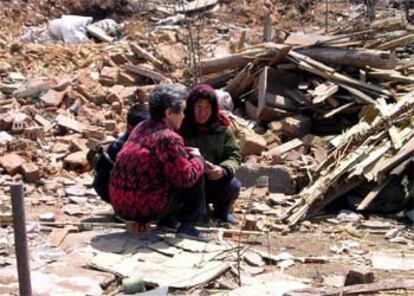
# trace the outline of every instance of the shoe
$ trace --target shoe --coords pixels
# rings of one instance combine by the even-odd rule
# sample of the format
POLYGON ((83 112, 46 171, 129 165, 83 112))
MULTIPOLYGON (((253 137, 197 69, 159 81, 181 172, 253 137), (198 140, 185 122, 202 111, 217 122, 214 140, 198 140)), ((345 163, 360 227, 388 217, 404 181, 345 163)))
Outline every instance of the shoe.
POLYGON ((227 222, 231 224, 238 224, 239 222, 237 218, 234 214, 230 213, 228 214, 227 215, 227 222))
POLYGON ((158 221, 155 231, 165 233, 176 233, 178 228, 181 226, 181 223, 176 220, 173 218, 169 218, 165 219, 161 219, 160 221, 158 221))
POLYGON ((229 227, 229 224, 233 224, 234 225, 238 224, 239 221, 238 220, 234 214, 228 213, 224 219, 222 218, 218 218, 215 222, 218 227, 229 227))
POLYGON ((201 232, 195 228, 196 227, 183 225, 179 228, 177 235, 179 238, 183 238, 200 241, 205 242, 207 242, 211 240, 211 237, 207 234, 201 232))

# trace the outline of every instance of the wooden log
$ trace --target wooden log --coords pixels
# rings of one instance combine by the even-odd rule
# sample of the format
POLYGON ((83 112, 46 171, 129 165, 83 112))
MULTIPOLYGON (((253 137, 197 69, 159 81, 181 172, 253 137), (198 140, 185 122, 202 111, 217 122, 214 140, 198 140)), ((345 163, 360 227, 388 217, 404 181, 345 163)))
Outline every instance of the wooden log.
POLYGON ((200 66, 200 70, 202 75, 210 74, 213 73, 222 72, 226 70, 239 68, 244 66, 251 62, 258 57, 263 58, 272 58, 272 60, 280 59, 287 55, 291 47, 292 46, 276 44, 269 48, 261 47, 248 49, 242 52, 229 55, 224 57, 205 59, 201 61, 200 66))
POLYGON ((353 86, 359 88, 366 90, 372 91, 389 97, 392 95, 390 91, 385 90, 378 86, 366 83, 361 82, 350 77, 336 72, 333 68, 326 66, 326 65, 300 53, 293 51, 289 51, 289 59, 297 64, 298 68, 320 76, 331 81, 353 86))
POLYGON ((250 62, 254 60, 254 55, 258 54, 264 50, 262 49, 254 49, 256 50, 247 51, 240 53, 238 53, 223 57, 206 59, 202 60, 200 66, 201 75, 205 75, 213 73, 219 73, 225 71, 229 69, 233 69, 242 67, 246 65, 250 62))
POLYGON ((263 153, 265 156, 274 157, 279 156, 293 149, 295 149, 302 146, 304 144, 303 143, 300 139, 296 138, 276 147, 268 151, 263 153))
POLYGON ((216 89, 224 87, 227 83, 237 75, 237 70, 234 70, 222 73, 221 73, 217 75, 204 77, 202 79, 202 83, 210 85, 216 89))
POLYGON ((327 82, 325 83, 320 85, 316 87, 314 92, 313 93, 314 97, 313 100, 313 104, 316 104, 324 102, 326 100, 337 92, 339 88, 338 85, 331 83, 327 82))
POLYGON ((164 63, 155 57, 150 53, 138 45, 133 43, 129 45, 133 53, 139 58, 146 59, 144 60, 148 61, 154 65, 154 66, 162 68, 164 64, 164 63))
POLYGON ((378 178, 385 177, 386 172, 390 171, 392 169, 397 166, 408 158, 414 155, 414 135, 399 151, 398 153, 391 158, 386 160, 385 162, 381 164, 381 166, 377 168, 376 174, 378 178))
POLYGON ((389 52, 374 50, 367 50, 369 49, 362 50, 338 48, 326 47, 317 47, 313 48, 309 48, 299 49, 296 51, 314 59, 327 64, 352 66, 360 68, 371 67, 381 69, 393 69, 400 64, 394 55, 390 54, 389 52))
POLYGON ((356 97, 357 97, 358 101, 360 101, 363 103, 372 104, 376 104, 376 101, 372 98, 363 92, 350 86, 343 84, 338 84, 340 87, 346 90, 350 93, 356 97))
POLYGON ((234 78, 232 79, 224 89, 225 91, 229 92, 234 100, 236 100, 243 94, 248 91, 253 84, 254 80, 255 80, 255 76, 253 72, 254 68, 254 65, 250 63, 234 78))
POLYGON ((388 41, 377 46, 376 49, 381 50, 390 50, 400 46, 403 46, 411 43, 414 42, 414 34, 408 34, 404 36, 390 41, 388 41))
POLYGON ((178 5, 177 4, 176 9, 175 9, 177 13, 191 13, 202 10, 213 8, 218 2, 218 0, 195 0, 195 1, 188 3, 182 2, 186 4, 178 5))
POLYGON ((105 31, 100 28, 93 25, 89 25, 91 26, 87 26, 87 32, 92 36, 96 38, 101 41, 106 42, 111 42, 115 39, 114 38, 108 35, 105 31))
POLYGON ((356 295, 369 294, 373 294, 381 291, 398 290, 402 289, 407 290, 414 290, 414 280, 395 279, 397 280, 382 281, 375 283, 355 285, 344 287, 339 288, 315 289, 307 289, 292 291, 285 293, 284 296, 317 296, 315 295, 323 296, 356 295))
POLYGON ((413 84, 414 82, 414 76, 404 76, 400 74, 400 73, 396 71, 391 71, 393 72, 368 72, 367 74, 369 78, 371 78, 379 80, 390 81, 402 83, 413 84))
POLYGON ((387 181, 380 185, 379 185, 369 192, 358 206, 357 209, 358 211, 362 211, 366 209, 371 203, 378 195, 381 191, 389 182, 392 178, 389 178, 387 181))
POLYGON ((347 109, 355 104, 354 102, 350 102, 350 103, 345 104, 335 109, 330 111, 323 115, 324 118, 329 118, 347 109))
POLYGON ((143 66, 133 65, 125 64, 127 65, 122 65, 121 68, 128 71, 133 73, 144 77, 149 78, 157 82, 159 82, 167 79, 165 76, 158 72, 143 66))

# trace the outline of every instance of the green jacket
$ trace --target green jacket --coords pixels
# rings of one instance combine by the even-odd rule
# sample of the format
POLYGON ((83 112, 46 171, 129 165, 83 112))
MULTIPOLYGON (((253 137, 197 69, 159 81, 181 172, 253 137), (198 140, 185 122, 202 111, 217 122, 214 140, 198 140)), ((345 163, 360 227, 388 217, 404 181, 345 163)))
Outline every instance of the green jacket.
POLYGON ((186 146, 199 148, 200 152, 206 160, 225 168, 232 177, 238 168, 239 168, 241 161, 240 147, 236 138, 232 130, 228 126, 223 132, 212 134, 199 134, 189 137, 184 138, 186 146))

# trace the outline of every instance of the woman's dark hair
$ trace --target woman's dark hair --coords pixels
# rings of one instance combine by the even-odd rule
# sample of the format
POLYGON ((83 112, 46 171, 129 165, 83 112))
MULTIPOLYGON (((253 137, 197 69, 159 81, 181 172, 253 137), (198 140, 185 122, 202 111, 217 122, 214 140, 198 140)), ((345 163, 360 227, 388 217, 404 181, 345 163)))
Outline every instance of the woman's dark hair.
POLYGON ((151 119, 156 120, 162 120, 165 116, 165 112, 169 107, 173 112, 178 113, 182 111, 184 99, 187 94, 185 91, 179 89, 173 85, 159 85, 154 88, 151 93, 149 97, 149 110, 151 119))
POLYGON ((147 106, 143 104, 138 104, 131 106, 127 114, 127 124, 132 128, 134 127, 141 122, 149 118, 149 113, 148 106, 147 106))

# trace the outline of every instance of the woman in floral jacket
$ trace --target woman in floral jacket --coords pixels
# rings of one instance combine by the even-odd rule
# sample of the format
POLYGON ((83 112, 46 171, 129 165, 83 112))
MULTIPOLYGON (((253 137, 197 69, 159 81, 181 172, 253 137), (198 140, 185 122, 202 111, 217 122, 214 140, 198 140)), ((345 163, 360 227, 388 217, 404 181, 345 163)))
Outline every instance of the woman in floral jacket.
POLYGON ((123 218, 143 223, 158 221, 158 227, 165 229, 177 229, 180 235, 196 239, 208 239, 194 227, 200 216, 205 215, 205 202, 202 190, 202 176, 204 172, 204 161, 199 152, 186 149, 182 137, 174 131, 180 128, 184 115, 185 103, 183 99, 186 94, 170 85, 162 85, 155 88, 150 95, 149 102, 150 119, 143 122, 135 128, 119 154, 111 175, 110 190, 111 202, 116 213, 123 218))

